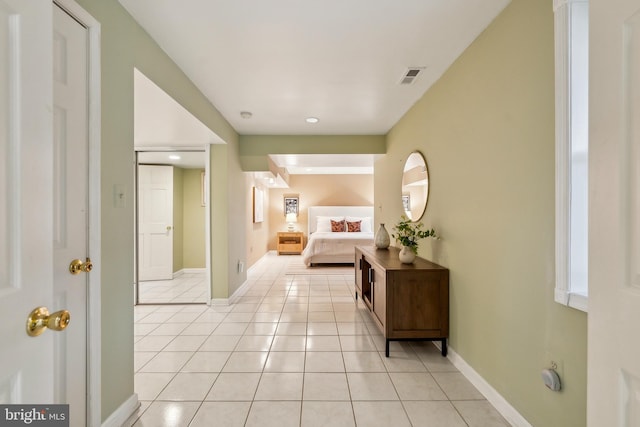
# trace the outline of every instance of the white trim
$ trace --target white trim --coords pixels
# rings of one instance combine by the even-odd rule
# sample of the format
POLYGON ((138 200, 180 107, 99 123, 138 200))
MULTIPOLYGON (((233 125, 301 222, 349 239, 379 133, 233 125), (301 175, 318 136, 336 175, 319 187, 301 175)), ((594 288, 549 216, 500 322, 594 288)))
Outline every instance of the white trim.
POLYGON ((571 181, 572 165, 572 83, 571 76, 574 59, 572 55, 572 17, 574 8, 583 7, 588 4, 588 0, 553 0, 554 17, 555 71, 555 198, 556 205, 555 214, 555 264, 556 270, 554 300, 561 304, 585 311, 587 296, 579 297, 571 292, 571 195, 572 185, 571 181))
POLYGON ((567 4, 580 3, 588 3, 588 0, 553 0, 553 9, 555 13, 559 8, 569 5, 567 4))
MULTIPOLYGON (((449 346, 447 357, 450 361, 476 388, 496 409, 513 427, 532 427, 530 423, 496 390, 458 354, 449 346)), ((439 342, 432 342, 439 350, 441 347, 439 342)))
POLYGON ((229 304, 235 304, 239 298, 243 296, 246 292, 247 291, 250 284, 249 281, 245 281, 228 299, 229 300, 229 304))
MULTIPOLYGON (((229 298, 218 298, 209 300, 211 305, 228 305, 233 304, 247 291, 250 283, 246 280, 229 298)), ((253 265, 247 269, 247 277, 251 274, 252 270, 259 266, 261 264, 268 261, 267 256, 271 253, 272 255, 276 251, 268 251, 257 261, 253 265)))
POLYGON ((210 305, 228 305, 235 304, 239 298, 243 296, 246 291, 247 291, 250 284, 247 280, 228 298, 220 298, 210 299, 210 305))
POLYGON ((588 296, 572 292, 567 295, 567 301, 566 305, 573 308, 586 312, 588 312, 588 296))
POLYGON ((259 259, 252 265, 247 269, 247 276, 249 276, 255 268, 259 267, 262 263, 268 262, 268 256, 274 256, 276 253, 275 249, 270 251, 268 251, 259 259))
POLYGON ((210 189, 210 180, 211 160, 210 162, 211 152, 210 145, 205 145, 205 190, 205 197, 207 201, 205 211, 205 257, 206 279, 206 284, 208 282, 206 299, 209 303, 206 305, 211 305, 212 297, 212 285, 211 246, 212 242, 211 233, 211 211, 212 207, 210 189))
POLYGON ((185 274, 190 274, 201 273, 206 272, 206 268, 184 268, 182 269, 177 271, 173 273, 172 274, 173 279, 175 279, 185 274))
POLYGON ((89 177, 88 187, 89 195, 89 254, 94 266, 88 278, 87 341, 87 426, 99 426, 101 419, 101 263, 101 115, 101 26, 99 22, 77 3, 73 0, 55 0, 56 4, 66 11, 87 28, 89 45, 88 88, 89 103, 88 107, 89 177))
POLYGON ((102 427, 119 427, 124 426, 126 422, 135 412, 140 406, 140 402, 139 402, 136 392, 126 400, 106 419, 104 423, 102 423, 102 427))

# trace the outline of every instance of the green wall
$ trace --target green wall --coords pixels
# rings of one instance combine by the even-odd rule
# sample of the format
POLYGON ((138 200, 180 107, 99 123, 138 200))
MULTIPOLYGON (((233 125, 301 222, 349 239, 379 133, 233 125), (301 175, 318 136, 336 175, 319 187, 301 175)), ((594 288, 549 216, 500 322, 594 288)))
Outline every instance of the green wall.
MULTIPOLYGON (((244 208, 244 179, 230 184, 241 173, 237 156, 238 135, 215 108, 162 50, 119 4, 117 0, 77 0, 101 25, 101 120, 102 134, 101 149, 102 235, 101 252, 102 370, 101 386, 102 420, 106 419, 133 394, 133 287, 132 283, 134 255, 133 194, 134 153, 133 148, 133 71, 137 68, 213 131, 227 143, 211 150, 211 161, 214 166, 224 162, 228 175, 212 172, 211 189, 214 199, 225 202, 215 210, 213 232, 212 261, 225 257, 235 258, 244 255, 245 232, 242 216, 235 216, 238 206, 244 208), (113 202, 114 187, 117 183, 125 187, 127 202, 125 208, 115 208, 113 202), (239 237, 233 244, 227 245, 226 233, 216 233, 220 229, 233 229, 239 237), (231 216, 227 209, 227 204, 233 207, 231 216)), ((212 288, 222 294, 228 294, 229 289, 236 289, 246 279, 246 274, 230 273, 228 264, 221 264, 216 261, 213 266, 212 288)))
POLYGON ((183 251, 183 268, 205 268, 205 208, 202 204, 201 195, 201 174, 205 171, 201 169, 185 169, 183 173, 184 175, 184 183, 183 192, 184 196, 182 208, 183 214, 183 228, 184 232, 182 245, 183 251))
POLYGON ((201 202, 201 174, 204 169, 186 169, 174 167, 174 230, 173 253, 173 269, 174 273, 186 268, 206 268, 205 251, 205 208, 201 202))
MULTIPOLYGON (((586 384, 586 314, 553 303, 554 257, 553 7, 548 0, 515 0, 389 133, 386 140, 387 154, 375 164, 376 221, 394 224, 401 215, 400 184, 402 161, 412 150, 419 149, 426 155, 431 175, 431 193, 424 223, 437 229, 443 240, 423 243, 419 254, 451 268, 451 347, 535 426, 585 426, 586 384), (538 375, 549 354, 562 362, 564 390, 556 394, 545 389, 538 375)), ((272 144, 269 151, 303 140, 314 146, 311 152, 324 153, 327 141, 339 146, 340 137, 267 137, 239 136, 204 96, 115 0, 76 0, 101 23, 102 127, 102 269, 102 417, 103 421, 133 394, 133 309, 132 305, 133 249, 133 67, 142 72, 222 138, 228 144, 211 146, 211 184, 212 292, 214 298, 227 298, 244 282, 247 273, 237 273, 237 261, 246 259, 246 185, 242 170, 266 170, 266 153, 253 142, 272 144), (113 185, 123 185, 128 196, 126 208, 113 207, 113 185)), ((384 137, 358 136, 363 152, 384 153, 384 137)))
POLYGON ((430 194, 426 213, 422 220, 429 227, 433 226, 442 237, 440 241, 423 241, 418 254, 450 268, 451 347, 534 426, 563 427, 586 425, 586 314, 554 303, 554 33, 552 3, 546 0, 514 0, 396 125, 387 136, 387 155, 376 163, 374 180, 376 221, 395 225, 401 214, 401 179, 403 160, 414 150, 420 150, 427 159, 430 175, 430 194), (551 392, 541 383, 540 372, 550 357, 560 361, 564 389, 558 393, 551 392))

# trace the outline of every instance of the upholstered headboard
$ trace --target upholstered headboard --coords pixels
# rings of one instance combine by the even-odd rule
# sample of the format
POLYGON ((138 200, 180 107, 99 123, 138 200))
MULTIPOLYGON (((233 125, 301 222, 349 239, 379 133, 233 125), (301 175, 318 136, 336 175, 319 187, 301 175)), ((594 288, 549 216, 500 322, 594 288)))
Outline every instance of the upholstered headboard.
POLYGON ((357 217, 370 217, 373 225, 373 218, 374 210, 373 206, 312 206, 308 208, 308 233, 310 234, 316 231, 317 221, 317 216, 329 216, 344 217, 348 216, 357 217))

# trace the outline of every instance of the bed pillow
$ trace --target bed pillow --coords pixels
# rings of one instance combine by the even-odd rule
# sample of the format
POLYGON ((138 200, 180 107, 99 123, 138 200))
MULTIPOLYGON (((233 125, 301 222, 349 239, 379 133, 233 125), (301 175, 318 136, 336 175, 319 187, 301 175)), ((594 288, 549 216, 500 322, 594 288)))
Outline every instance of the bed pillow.
POLYGON ((330 219, 331 225, 331 232, 345 232, 345 222, 344 220, 336 221, 332 219, 331 221, 330 219))
POLYGON ((316 226, 316 232, 330 232, 332 231, 331 224, 331 220, 338 221, 344 221, 344 217, 337 217, 321 216, 317 216, 316 221, 317 221, 316 226))
POLYGON ((361 232, 361 221, 345 221, 347 230, 349 232, 361 232))
POLYGON ((356 217, 346 216, 346 221, 350 222, 354 222, 361 221, 361 227, 360 231, 363 232, 372 232, 372 224, 371 217, 356 217))

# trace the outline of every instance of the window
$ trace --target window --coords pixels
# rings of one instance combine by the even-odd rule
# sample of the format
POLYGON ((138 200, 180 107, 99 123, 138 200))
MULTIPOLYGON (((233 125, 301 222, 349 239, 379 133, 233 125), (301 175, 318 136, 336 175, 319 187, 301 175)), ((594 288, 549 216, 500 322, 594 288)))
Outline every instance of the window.
POLYGON ((588 0, 554 0, 555 38, 555 66, 556 88, 555 108, 556 126, 556 278, 555 301, 587 312, 588 296, 588 0))

